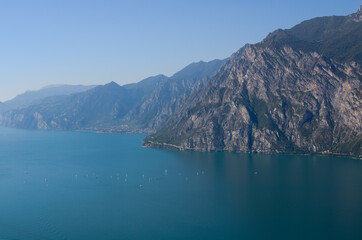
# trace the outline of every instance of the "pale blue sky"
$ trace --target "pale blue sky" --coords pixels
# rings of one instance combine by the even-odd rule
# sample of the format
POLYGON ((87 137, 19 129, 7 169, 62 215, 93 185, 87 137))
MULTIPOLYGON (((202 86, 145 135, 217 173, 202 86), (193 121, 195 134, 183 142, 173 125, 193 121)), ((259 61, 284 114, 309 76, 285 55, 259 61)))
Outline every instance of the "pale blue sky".
POLYGON ((217 58, 222 59, 227 57, 246 43, 255 43, 262 40, 268 33, 278 28, 289 28, 302 21, 313 17, 331 15, 346 15, 356 11, 362 2, 355 0, 332 1, 324 0, 279 0, 275 1, 259 0, 236 1, 226 0, 215 1, 187 0, 178 1, 140 0, 125 1, 104 0, 0 0, 0 101, 3 101, 29 89, 37 89, 50 84, 102 84, 112 81, 122 84, 139 81, 148 76, 160 74, 171 75, 189 63, 202 60, 207 61, 217 58))

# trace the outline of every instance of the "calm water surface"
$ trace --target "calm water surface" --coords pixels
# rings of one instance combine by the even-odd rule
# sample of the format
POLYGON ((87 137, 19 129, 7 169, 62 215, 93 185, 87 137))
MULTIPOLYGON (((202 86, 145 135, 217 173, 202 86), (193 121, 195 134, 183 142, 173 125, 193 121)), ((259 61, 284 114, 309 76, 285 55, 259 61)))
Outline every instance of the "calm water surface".
POLYGON ((182 152, 142 148, 143 134, 100 134, 90 133, 29 131, 0 128, 0 239, 210 239, 362 239, 362 161, 353 159, 330 157, 251 154, 182 152))

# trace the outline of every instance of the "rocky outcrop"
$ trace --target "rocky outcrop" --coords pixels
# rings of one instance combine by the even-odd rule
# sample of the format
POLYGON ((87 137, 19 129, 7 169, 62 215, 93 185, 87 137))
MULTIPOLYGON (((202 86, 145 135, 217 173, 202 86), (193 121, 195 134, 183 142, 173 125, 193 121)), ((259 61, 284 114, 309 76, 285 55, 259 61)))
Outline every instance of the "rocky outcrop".
POLYGON ((362 20, 362 5, 361 5, 356 13, 354 13, 349 16, 351 20, 357 22, 361 22, 362 20))
POLYGON ((248 45, 245 50, 235 53, 228 62, 210 82, 205 88, 191 96, 181 111, 170 120, 165 128, 145 140, 146 146, 161 147, 166 147, 169 143, 179 149, 188 149, 206 151, 235 151, 281 153, 339 153, 355 155, 361 154, 362 120, 362 95, 361 88, 362 73, 361 66, 354 62, 346 63, 340 63, 315 52, 306 53, 301 51, 296 51, 286 46, 280 49, 248 45))

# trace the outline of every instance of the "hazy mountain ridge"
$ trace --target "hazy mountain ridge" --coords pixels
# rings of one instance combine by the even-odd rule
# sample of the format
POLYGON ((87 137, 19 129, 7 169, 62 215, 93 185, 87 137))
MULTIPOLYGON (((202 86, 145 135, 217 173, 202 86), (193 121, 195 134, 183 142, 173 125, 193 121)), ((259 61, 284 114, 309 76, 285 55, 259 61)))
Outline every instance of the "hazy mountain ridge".
POLYGON ((148 132, 156 130, 173 113, 175 109, 190 92, 218 70, 224 60, 215 60, 208 63, 203 62, 195 63, 189 65, 171 77, 160 75, 148 78, 138 83, 120 86, 116 83, 112 82, 103 86, 98 86, 86 91, 66 96, 57 96, 46 98, 35 104, 19 109, 13 109, 3 113, 0 117, 0 123, 6 126, 22 128, 39 129, 80 130, 98 131, 121 132, 148 132))
POLYGON ((336 37, 344 50, 343 57, 329 58, 339 54, 328 42, 332 40, 322 33, 339 32, 352 25, 360 30, 362 22, 353 20, 360 14, 360 10, 356 14, 343 17, 325 17, 321 19, 329 24, 320 24, 319 18, 306 21, 289 30, 280 30, 271 34, 260 44, 246 46, 245 50, 236 52, 218 73, 203 89, 191 95, 178 113, 173 116, 161 130, 145 139, 146 146, 207 151, 230 151, 284 153, 331 153, 361 156, 362 134, 362 72, 360 62, 360 52, 354 52, 355 48, 360 49, 362 37, 354 38, 356 32, 346 31, 345 35, 336 37), (304 37, 303 42, 295 37, 296 28, 299 35, 304 37), (318 47, 313 47, 313 39, 318 39, 319 43, 318 47), (308 37, 310 31, 316 32, 312 37, 308 37))
POLYGON ((115 124, 120 116, 124 115, 131 105, 129 104, 132 99, 127 93, 126 89, 113 82, 102 86, 98 86, 85 92, 73 94, 68 96, 49 97, 45 99, 40 103, 32 105, 26 108, 13 110, 3 114, 1 123, 6 126, 35 129, 58 129, 62 130, 95 129, 99 126, 103 127, 115 124))
POLYGON ((56 96, 64 95, 68 95, 76 93, 83 92, 95 87, 94 85, 87 86, 83 85, 52 85, 33 91, 27 91, 24 93, 17 95, 16 97, 1 104, 3 109, 0 109, 0 113, 2 111, 13 109, 18 109, 27 107, 31 105, 39 103, 42 100, 49 97, 56 96))

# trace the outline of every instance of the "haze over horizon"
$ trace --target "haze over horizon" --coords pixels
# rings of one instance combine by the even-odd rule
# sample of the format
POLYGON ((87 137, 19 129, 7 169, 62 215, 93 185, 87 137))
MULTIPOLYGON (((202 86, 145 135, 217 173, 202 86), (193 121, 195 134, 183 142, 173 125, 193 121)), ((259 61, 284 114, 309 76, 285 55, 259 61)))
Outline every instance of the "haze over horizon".
POLYGON ((192 62, 207 61, 226 58, 245 44, 260 42, 268 33, 280 28, 289 28, 302 21, 315 17, 333 15, 347 15, 357 11, 360 3, 353 0, 331 3, 331 1, 276 1, 270 2, 265 0, 253 1, 184 1, 180 2, 162 1, 134 1, 130 2, 110 1, 63 1, 59 2, 39 1, 20 1, 1 1, 0 6, 0 26, 2 30, 0 66, 0 84, 0 101, 6 101, 27 90, 35 90, 48 85, 61 84, 81 84, 85 85, 104 84, 113 81, 121 85, 139 81, 147 77, 160 74, 171 75, 192 62))

